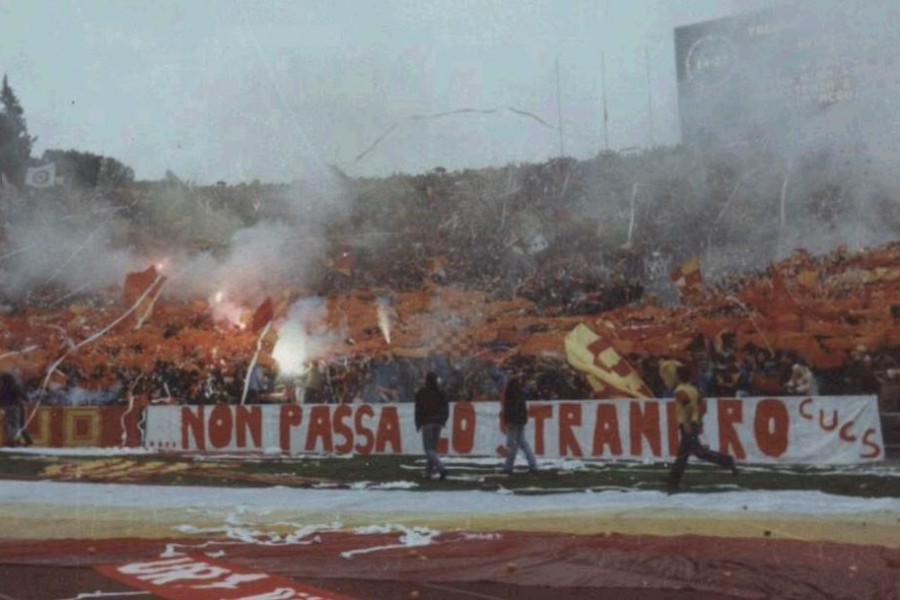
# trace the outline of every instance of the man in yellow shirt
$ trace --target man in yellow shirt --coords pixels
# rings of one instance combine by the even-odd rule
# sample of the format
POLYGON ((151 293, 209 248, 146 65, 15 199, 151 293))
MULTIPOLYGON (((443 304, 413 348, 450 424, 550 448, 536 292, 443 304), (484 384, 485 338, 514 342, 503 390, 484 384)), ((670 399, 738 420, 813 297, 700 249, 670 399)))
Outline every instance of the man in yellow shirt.
POLYGON ((677 457, 671 469, 668 482, 668 490, 670 494, 678 491, 681 478, 691 455, 705 461, 714 463, 729 469, 736 475, 738 471, 733 457, 727 454, 715 451, 700 443, 699 436, 702 432, 702 421, 705 411, 705 404, 696 387, 690 383, 690 371, 687 366, 679 365, 676 370, 676 384, 674 390, 674 395, 676 406, 676 414, 679 427, 680 441, 677 457))

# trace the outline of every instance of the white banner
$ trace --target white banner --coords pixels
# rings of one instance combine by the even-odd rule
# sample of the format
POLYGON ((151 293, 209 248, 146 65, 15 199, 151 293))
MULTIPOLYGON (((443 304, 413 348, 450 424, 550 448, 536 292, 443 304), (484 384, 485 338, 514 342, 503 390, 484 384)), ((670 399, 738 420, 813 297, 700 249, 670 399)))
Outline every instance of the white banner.
POLYGON ((25 183, 26 186, 36 188, 46 188, 53 187, 56 183, 56 165, 54 161, 37 167, 29 167, 26 172, 25 183))
MULTIPOLYGON (((276 451, 293 454, 311 452, 345 454, 420 454, 423 446, 414 426, 413 404, 345 404, 341 405, 148 406, 145 446, 162 450, 247 452, 276 451)), ((708 399, 702 440, 712 448, 733 454, 739 462, 770 464, 847 464, 884 460, 884 446, 875 396, 827 397, 708 399)), ((655 461, 668 461, 677 453, 678 439, 673 402, 669 399, 624 399, 610 400, 530 402, 527 436, 538 457, 655 461)), ((500 426, 499 402, 458 403, 451 403, 450 417, 441 442, 441 453, 460 456, 504 456, 505 435, 500 426)))

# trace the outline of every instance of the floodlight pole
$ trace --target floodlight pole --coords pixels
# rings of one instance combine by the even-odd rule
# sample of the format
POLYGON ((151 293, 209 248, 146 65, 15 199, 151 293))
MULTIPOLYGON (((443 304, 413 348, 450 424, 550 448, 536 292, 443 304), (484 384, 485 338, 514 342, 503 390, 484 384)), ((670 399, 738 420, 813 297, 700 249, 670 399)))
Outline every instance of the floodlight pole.
POLYGON ((559 153, 561 159, 565 156, 564 139, 561 100, 561 93, 560 74, 559 59, 557 58, 555 63, 556 79, 556 94, 557 98, 558 120, 559 148, 559 153))
POLYGON ((648 47, 645 47, 645 60, 648 91, 648 119, 650 143, 651 149, 655 147, 654 124, 653 119, 652 92, 652 87, 650 74, 649 51, 648 47))
POLYGON ((609 152, 609 131, 608 124, 609 118, 607 100, 606 80, 605 57, 605 53, 601 53, 601 74, 603 114, 604 140, 604 147, 605 151, 609 152))

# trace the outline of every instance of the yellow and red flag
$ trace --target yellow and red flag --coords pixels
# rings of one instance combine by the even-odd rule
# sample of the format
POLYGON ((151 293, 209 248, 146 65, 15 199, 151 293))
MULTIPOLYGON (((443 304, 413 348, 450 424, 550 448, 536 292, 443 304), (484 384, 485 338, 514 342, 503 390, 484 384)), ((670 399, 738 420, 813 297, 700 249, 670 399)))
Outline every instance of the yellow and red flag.
POLYGON ((565 344, 567 359, 570 365, 587 375, 588 381, 594 391, 597 398, 651 398, 655 396, 628 361, 616 351, 611 342, 597 334, 583 323, 576 326, 565 338, 565 344))
POLYGON ((674 270, 670 276, 671 280, 678 290, 682 301, 696 297, 702 291, 702 279, 700 267, 699 257, 695 256, 687 260, 674 270))

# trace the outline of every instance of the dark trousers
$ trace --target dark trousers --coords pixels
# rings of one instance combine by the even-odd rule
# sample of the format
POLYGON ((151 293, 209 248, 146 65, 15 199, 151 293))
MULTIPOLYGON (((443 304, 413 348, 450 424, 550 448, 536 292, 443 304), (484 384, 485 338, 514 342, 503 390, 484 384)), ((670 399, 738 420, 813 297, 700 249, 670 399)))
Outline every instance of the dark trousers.
POLYGON ((669 474, 669 488, 678 488, 689 458, 692 455, 704 461, 713 463, 726 468, 734 469, 735 461, 733 457, 727 454, 715 451, 700 443, 699 438, 699 432, 688 426, 679 426, 680 442, 677 457, 669 474))
POLYGON ((14 446, 20 437, 26 445, 32 445, 32 440, 30 434, 22 428, 24 423, 24 407, 19 404, 15 405, 3 407, 3 410, 6 423, 6 445, 10 446, 14 446))

